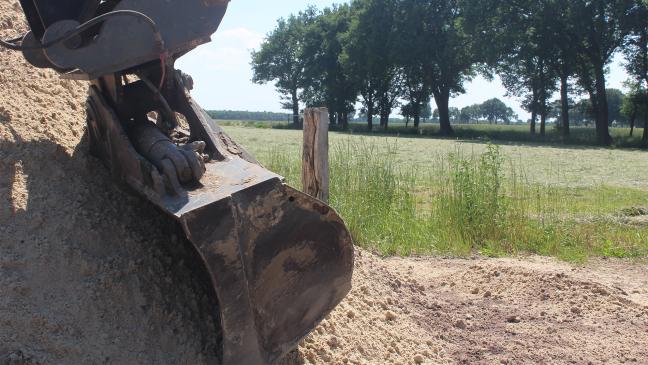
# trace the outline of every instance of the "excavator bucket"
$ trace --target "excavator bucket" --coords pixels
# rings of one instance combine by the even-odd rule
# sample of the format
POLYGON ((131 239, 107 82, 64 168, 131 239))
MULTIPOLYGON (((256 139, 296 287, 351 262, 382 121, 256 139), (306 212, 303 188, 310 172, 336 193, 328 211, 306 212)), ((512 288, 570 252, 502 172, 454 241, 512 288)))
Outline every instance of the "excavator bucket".
POLYGON ((196 264, 205 268, 218 305, 213 311, 220 320, 221 355, 223 364, 271 364, 293 349, 350 292, 353 267, 353 243, 345 224, 335 211, 324 203, 285 184, 282 177, 266 169, 222 130, 192 99, 189 92, 194 81, 173 67, 175 59, 199 45, 207 42, 218 27, 227 7, 228 0, 20 0, 31 29, 13 49, 20 49, 32 66, 55 69, 65 77, 91 80, 87 108, 89 150, 104 163, 115 181, 131 188, 178 222, 197 254, 196 264))
POLYGON ((196 138, 206 142, 206 151, 213 157, 206 164, 201 181, 183 185, 178 191, 151 161, 138 153, 122 123, 97 86, 92 86, 87 104, 89 137, 92 152, 105 162, 114 179, 129 186, 179 222, 186 236, 198 253, 209 275, 218 302, 222 331, 222 348, 223 364, 271 364, 291 350, 350 292, 354 250, 351 237, 343 221, 333 209, 324 203, 285 184, 283 178, 259 165, 244 149, 233 141, 185 92, 174 101, 174 107, 186 117, 196 138))

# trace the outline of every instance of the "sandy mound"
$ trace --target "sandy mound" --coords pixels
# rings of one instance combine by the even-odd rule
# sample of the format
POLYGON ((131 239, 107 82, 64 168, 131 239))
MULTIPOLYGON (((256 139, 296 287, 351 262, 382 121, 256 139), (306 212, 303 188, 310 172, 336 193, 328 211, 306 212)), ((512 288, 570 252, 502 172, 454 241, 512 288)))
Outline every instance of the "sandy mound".
MULTIPOLYGON (((169 222, 143 201, 116 188, 99 162, 88 156, 83 140, 85 84, 61 80, 53 72, 33 69, 17 54, 0 49, 0 289, 0 364, 193 364, 214 363, 217 357, 215 329, 212 316, 213 305, 201 282, 185 264, 183 241, 163 229, 169 222)), ((597 262, 590 267, 576 268, 547 259, 505 260, 381 259, 359 249, 353 290, 345 302, 284 362, 288 364, 312 364, 579 363, 648 362, 648 268, 619 261, 597 262)), ((0 0, 0 37, 9 39, 25 29, 17 0, 0 0)))
MULTIPOLYGON (((54 72, 35 69, 25 63, 20 54, 0 49, 0 289, 0 364, 4 356, 23 357, 27 363, 60 364, 105 363, 128 364, 141 363, 210 363, 216 355, 213 322, 205 309, 210 304, 185 266, 169 249, 175 245, 182 246, 159 230, 167 222, 143 202, 125 194, 111 184, 107 174, 97 161, 87 155, 85 144, 81 142, 84 131, 84 106, 87 84, 60 80, 54 72)), ((26 29, 17 1, 0 0, 0 38, 12 38, 26 29)))

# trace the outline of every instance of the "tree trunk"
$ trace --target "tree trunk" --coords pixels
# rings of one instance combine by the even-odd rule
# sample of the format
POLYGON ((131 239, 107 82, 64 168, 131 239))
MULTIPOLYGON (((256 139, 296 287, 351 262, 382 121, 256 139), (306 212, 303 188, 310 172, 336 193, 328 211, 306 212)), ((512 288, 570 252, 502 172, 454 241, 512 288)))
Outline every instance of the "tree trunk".
POLYGON ((452 135, 454 132, 450 123, 449 108, 449 92, 443 92, 439 93, 434 93, 434 97, 436 102, 439 113, 440 131, 440 135, 452 135))
POLYGON ((379 104, 380 118, 381 125, 384 129, 386 132, 389 126, 389 117, 391 113, 391 104, 389 98, 390 97, 386 94, 382 96, 381 96, 379 104))
MULTIPOLYGON (((647 148, 648 146, 648 113, 645 113, 644 118, 644 126, 642 142, 644 148, 647 148)), ((648 103, 648 92, 646 95, 646 100, 648 103)))
POLYGON ((383 127, 385 131, 387 131, 389 126, 389 114, 387 111, 383 110, 381 110, 381 124, 383 127))
POLYGON ((546 130, 547 100, 547 92, 544 74, 540 78, 539 99, 537 105, 539 104, 540 110, 539 112, 540 116, 540 132, 541 138, 544 138, 546 134, 546 130))
POLYGON ((630 133, 630 137, 632 137, 634 133, 635 126, 636 120, 637 110, 636 105, 633 109, 630 119, 630 125, 631 129, 630 133))
POLYGON ((373 130, 373 118, 374 108, 373 101, 370 99, 366 101, 367 105, 367 120, 369 132, 373 130))
POLYGON ((349 129, 348 112, 343 112, 342 115, 342 127, 345 131, 349 129))
POLYGON ((569 138, 570 132, 569 106, 569 92, 568 77, 564 74, 561 78, 561 114, 562 123, 561 127, 563 139, 566 140, 569 138))
POLYGON ((596 122, 597 142, 601 145, 607 146, 612 144, 612 139, 609 133, 609 118, 607 97, 605 76, 604 72, 603 65, 595 65, 596 85, 596 92, 597 104, 595 109, 596 115, 596 122))
POLYGON ((420 102, 418 102, 413 105, 414 128, 418 129, 420 125, 420 114, 421 106, 420 102))
POLYGON ((537 93, 538 95, 537 88, 535 81, 532 85, 532 97, 531 110, 532 114, 530 130, 532 136, 536 136, 536 130, 537 110, 537 102, 538 98, 537 93))
POLYGON ((293 116, 293 124, 296 126, 300 125, 299 110, 298 90, 296 88, 291 91, 292 106, 293 116))
POLYGON ((406 127, 407 129, 410 121, 410 118, 409 115, 406 119, 406 127))
POLYGON ((648 145, 648 116, 646 116, 644 120, 644 125, 642 142, 642 146, 647 149, 648 145))

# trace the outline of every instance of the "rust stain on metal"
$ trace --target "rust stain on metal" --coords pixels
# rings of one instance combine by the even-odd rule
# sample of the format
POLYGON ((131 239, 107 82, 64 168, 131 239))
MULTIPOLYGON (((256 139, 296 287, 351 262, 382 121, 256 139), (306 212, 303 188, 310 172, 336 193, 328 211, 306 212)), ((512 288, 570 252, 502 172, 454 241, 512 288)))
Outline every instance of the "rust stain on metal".
POLYGON ((313 209, 317 211, 322 215, 326 215, 330 212, 330 208, 328 206, 321 204, 317 203, 313 203, 313 209))

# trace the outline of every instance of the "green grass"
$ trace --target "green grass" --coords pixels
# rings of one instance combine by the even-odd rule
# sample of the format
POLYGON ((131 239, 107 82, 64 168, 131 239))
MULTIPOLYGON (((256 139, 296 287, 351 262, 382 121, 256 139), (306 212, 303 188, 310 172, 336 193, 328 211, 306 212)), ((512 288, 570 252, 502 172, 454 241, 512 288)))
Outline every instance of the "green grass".
MULTIPOLYGON (((596 132, 594 128, 586 127, 572 127, 570 131, 570 137, 565 140, 560 132, 552 125, 547 127, 545 137, 540 137, 540 127, 538 123, 535 137, 530 132, 530 127, 526 125, 500 125, 480 124, 460 125, 453 125, 454 133, 453 138, 468 140, 502 141, 551 145, 596 146, 596 132)), ((411 126, 407 127, 403 124, 392 124, 387 131, 378 129, 371 134, 403 135, 413 135, 426 138, 440 137, 438 123, 425 123, 418 130, 411 126)), ((637 148, 641 146, 641 140, 643 129, 637 129, 631 138, 629 128, 610 128, 610 133, 614 140, 614 147, 625 148, 637 148)), ((368 129, 365 125, 353 123, 350 128, 350 132, 357 134, 368 134, 368 129)))
MULTIPOLYGON (((641 220, 642 208, 648 205, 648 189, 646 185, 648 154, 639 151, 545 148, 534 146, 519 146, 466 143, 451 141, 381 137, 365 137, 331 134, 331 203, 345 219, 357 243, 386 255, 435 254, 467 255, 475 252, 495 256, 531 253, 553 256, 572 261, 581 261, 592 255, 616 257, 643 257, 648 255, 648 224, 641 220)), ((300 187, 300 133, 293 131, 259 130, 249 128, 227 127, 228 132, 251 151, 269 168, 285 176, 292 185, 300 187)))

